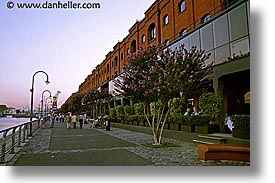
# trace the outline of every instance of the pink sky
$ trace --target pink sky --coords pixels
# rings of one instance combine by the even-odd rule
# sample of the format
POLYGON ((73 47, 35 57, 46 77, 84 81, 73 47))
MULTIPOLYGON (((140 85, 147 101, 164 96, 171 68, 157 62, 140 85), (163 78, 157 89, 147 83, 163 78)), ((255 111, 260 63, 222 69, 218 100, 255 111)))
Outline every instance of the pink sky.
MULTIPOLYGON (((114 45, 128 35, 128 31, 137 19, 144 19, 144 13, 155 0, 118 0, 114 1, 104 0, 97 1, 101 5, 100 9, 84 10, 67 10, 57 9, 53 10, 31 9, 19 9, 15 7, 9 10, 6 5, 8 1, 0 1, 0 87, 0 104, 4 104, 10 107, 21 108, 30 105, 30 92, 32 76, 36 71, 41 70, 45 71, 49 75, 50 85, 46 86, 44 82, 46 78, 45 74, 40 73, 35 76, 35 100, 34 105, 36 108, 41 98, 42 92, 47 89, 54 95, 59 89, 61 92, 58 102, 59 108, 73 92, 77 92, 79 86, 92 71, 95 67, 103 61, 107 53, 112 50, 114 45)), ((46 2, 41 0, 37 1, 26 0, 24 1, 13 1, 14 3, 21 2, 31 3, 46 2)), ((76 1, 77 3, 82 2, 92 2, 90 1, 76 1)), ((47 2, 58 2, 51 0, 47 2)), ((44 96, 48 96, 47 92, 44 96)))

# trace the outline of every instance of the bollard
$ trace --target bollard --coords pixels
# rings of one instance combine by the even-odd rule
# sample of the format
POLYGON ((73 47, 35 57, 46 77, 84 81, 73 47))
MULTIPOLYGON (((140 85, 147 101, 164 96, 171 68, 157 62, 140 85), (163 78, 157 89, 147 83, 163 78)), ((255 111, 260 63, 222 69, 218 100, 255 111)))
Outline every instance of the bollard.
POLYGON ((104 118, 105 122, 104 121, 105 125, 106 131, 110 131, 110 122, 108 121, 109 117, 110 116, 106 115, 102 118, 104 118))
POLYGON ((110 131, 110 123, 107 119, 105 122, 106 127, 106 131, 110 131))

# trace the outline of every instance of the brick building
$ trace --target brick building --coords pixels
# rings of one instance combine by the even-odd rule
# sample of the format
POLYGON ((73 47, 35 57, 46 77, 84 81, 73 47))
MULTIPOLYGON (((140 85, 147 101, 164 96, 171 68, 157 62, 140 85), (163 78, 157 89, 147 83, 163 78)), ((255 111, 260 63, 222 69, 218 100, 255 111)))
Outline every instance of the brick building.
POLYGON ((213 88, 217 94, 223 96, 225 109, 224 113, 232 114, 241 113, 249 113, 242 106, 246 104, 244 97, 250 90, 250 55, 249 12, 249 0, 156 0, 145 12, 145 17, 141 20, 135 22, 133 26, 129 29, 129 34, 121 41, 117 43, 102 62, 92 72, 79 87, 79 92, 84 92, 101 87, 106 88, 111 92, 110 81, 121 72, 126 61, 127 55, 134 52, 141 47, 145 48, 152 44, 156 45, 163 44, 173 49, 184 43, 187 48, 191 48, 191 46, 196 45, 198 49, 203 49, 211 54, 210 62, 214 61, 215 67, 213 74, 213 88), (237 83, 242 89, 236 87, 237 83))

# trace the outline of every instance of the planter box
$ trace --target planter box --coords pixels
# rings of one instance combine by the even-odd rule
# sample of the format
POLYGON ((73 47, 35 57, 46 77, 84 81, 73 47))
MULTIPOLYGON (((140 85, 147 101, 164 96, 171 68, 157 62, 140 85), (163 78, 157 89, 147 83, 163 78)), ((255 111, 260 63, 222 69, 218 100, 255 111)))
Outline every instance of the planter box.
POLYGON ((170 124, 170 130, 180 131, 180 125, 178 124, 170 124))
POLYGON ((170 125, 171 124, 168 123, 164 124, 164 129, 168 129, 169 131, 170 127, 170 125))
POLYGON ((139 126, 145 127, 143 126, 145 126, 144 122, 139 122, 139 126))
POLYGON ((132 125, 139 126, 139 122, 136 121, 132 123, 134 124, 132 125))
POLYGON ((181 131, 186 132, 195 132, 195 126, 187 125, 181 125, 181 131))
POLYGON ((150 127, 148 123, 149 122, 145 122, 145 127, 150 127))
POLYGON ((250 130, 236 129, 234 127, 232 134, 233 137, 239 138, 250 139, 250 130))
POLYGON ((211 134, 219 131, 219 128, 218 130, 219 126, 217 125, 206 125, 204 126, 195 126, 195 132, 198 133, 207 134, 211 134))
POLYGON ((209 129, 207 125, 203 126, 195 126, 195 132, 198 133, 205 134, 209 134, 210 133, 209 129))

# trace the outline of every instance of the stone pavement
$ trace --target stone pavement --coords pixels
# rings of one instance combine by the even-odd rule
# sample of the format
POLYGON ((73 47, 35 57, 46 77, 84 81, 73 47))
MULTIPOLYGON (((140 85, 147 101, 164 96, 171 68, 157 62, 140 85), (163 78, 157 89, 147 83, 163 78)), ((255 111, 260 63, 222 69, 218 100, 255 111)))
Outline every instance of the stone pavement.
POLYGON ((49 128, 47 124, 45 129, 40 129, 36 135, 32 138, 29 141, 16 155, 11 161, 6 164, 9 166, 249 166, 249 163, 230 161, 202 161, 198 159, 197 152, 197 144, 168 138, 163 138, 164 142, 172 142, 180 147, 152 148, 143 145, 153 142, 152 135, 116 128, 111 128, 111 132, 104 129, 90 129, 86 124, 83 129, 66 129, 65 123, 56 123, 54 128, 49 128))

